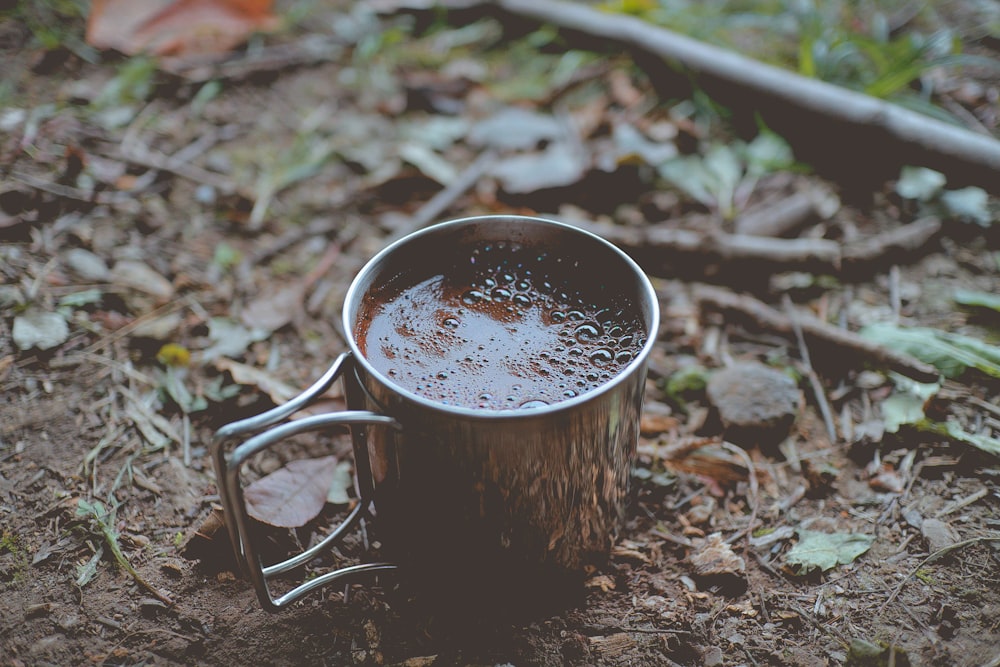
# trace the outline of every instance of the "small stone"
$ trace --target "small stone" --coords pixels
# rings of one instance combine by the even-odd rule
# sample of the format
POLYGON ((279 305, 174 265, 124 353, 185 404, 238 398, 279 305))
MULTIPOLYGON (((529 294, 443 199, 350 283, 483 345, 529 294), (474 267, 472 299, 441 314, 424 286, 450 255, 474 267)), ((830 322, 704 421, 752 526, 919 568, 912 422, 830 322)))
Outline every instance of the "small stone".
POLYGON ((787 436, 801 406, 802 395, 794 380, 783 372, 756 362, 741 362, 713 373, 706 387, 708 397, 716 409, 730 439, 739 444, 775 444, 787 436))
POLYGON ((746 573, 746 564, 743 558, 734 553, 731 546, 725 542, 720 533, 714 533, 701 540, 696 540, 694 551, 688 556, 693 569, 692 573, 700 589, 719 588, 723 594, 732 595, 742 594, 747 588, 746 573))
POLYGON ((15 345, 22 350, 37 348, 41 350, 48 350, 64 343, 69 337, 69 327, 63 316, 57 313, 44 311, 33 307, 14 318, 12 334, 15 345))
POLYGON ((953 545, 958 541, 958 537, 953 528, 947 523, 938 519, 932 518, 924 518, 920 526, 921 534, 927 542, 929 552, 932 553, 953 545))
POLYGON ((73 248, 65 253, 64 258, 70 269, 85 280, 95 282, 105 282, 110 279, 111 273, 104 259, 92 252, 82 248, 73 248))
POLYGON ((111 272, 113 281, 117 283, 151 295, 163 301, 169 300, 174 294, 175 290, 173 284, 142 261, 122 260, 117 262, 111 272))
POLYGON ((709 647, 703 655, 703 665, 706 667, 719 667, 724 664, 724 654, 720 647, 709 647))

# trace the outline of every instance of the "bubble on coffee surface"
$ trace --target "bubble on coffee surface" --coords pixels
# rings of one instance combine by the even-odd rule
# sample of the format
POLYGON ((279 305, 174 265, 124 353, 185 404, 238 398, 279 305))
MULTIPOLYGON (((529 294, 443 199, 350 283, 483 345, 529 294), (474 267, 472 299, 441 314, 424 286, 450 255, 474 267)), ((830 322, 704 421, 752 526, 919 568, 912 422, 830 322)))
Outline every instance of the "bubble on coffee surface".
POLYGON ((536 409, 583 394, 607 382, 631 362, 645 343, 643 322, 636 307, 621 296, 584 294, 572 287, 578 281, 575 261, 500 241, 472 248, 465 264, 419 281, 405 275, 365 296, 355 333, 362 353, 372 365, 402 387, 439 403, 482 409, 536 409))

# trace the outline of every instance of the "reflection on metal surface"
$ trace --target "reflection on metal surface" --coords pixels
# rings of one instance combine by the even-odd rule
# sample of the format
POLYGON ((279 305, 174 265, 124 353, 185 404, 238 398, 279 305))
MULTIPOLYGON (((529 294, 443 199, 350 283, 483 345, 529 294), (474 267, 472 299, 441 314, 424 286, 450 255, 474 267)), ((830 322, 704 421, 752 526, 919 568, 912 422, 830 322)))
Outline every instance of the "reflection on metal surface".
POLYGON ((249 533, 239 476, 241 465, 255 453, 278 444, 286 434, 347 424, 352 428, 360 503, 358 511, 321 544, 325 548, 363 516, 370 516, 385 555, 397 562, 404 579, 436 594, 507 593, 575 578, 606 561, 623 525, 630 470, 635 454, 648 355, 658 330, 658 306, 652 287, 635 263, 608 242, 568 225, 517 216, 488 216, 444 223, 410 235, 386 248, 363 268, 348 291, 342 318, 352 352, 336 361, 327 375, 289 405, 220 429, 213 451, 228 526, 241 564, 247 569, 263 606, 274 611, 325 583, 394 567, 384 562, 332 571, 277 598, 269 592, 266 579, 304 564, 316 551, 265 567, 258 560, 249 533), (436 403, 393 384, 363 359, 353 334, 360 304, 366 292, 399 272, 480 241, 499 240, 559 249, 592 269, 580 272, 581 290, 588 282, 620 293, 640 309, 646 335, 646 345, 620 373, 598 388, 556 404, 524 410, 475 410, 436 403), (300 420, 308 424, 273 426, 229 453, 225 443, 272 425, 313 401, 340 374, 344 379, 349 411, 300 420))

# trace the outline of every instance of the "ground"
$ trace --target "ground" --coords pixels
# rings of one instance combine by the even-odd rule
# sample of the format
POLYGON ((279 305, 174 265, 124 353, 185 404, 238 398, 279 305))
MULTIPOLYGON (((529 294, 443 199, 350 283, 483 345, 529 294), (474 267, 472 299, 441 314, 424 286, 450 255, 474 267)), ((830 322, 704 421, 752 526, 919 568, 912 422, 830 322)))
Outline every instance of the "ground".
MULTIPOLYGON (((452 26, 446 17, 394 12, 380 17, 336 3, 282 5, 299 22, 238 52, 226 70, 156 69, 149 60, 97 53, 84 46, 44 49, 19 17, 0 22, 0 47, 9 77, 0 124, 0 665, 276 664, 462 665, 1000 665, 1000 413, 996 350, 1000 277, 995 202, 971 212, 941 205, 942 186, 906 197, 903 174, 848 191, 770 145, 766 169, 738 150, 753 139, 725 129, 726 114, 700 98, 665 100, 627 55, 578 51, 552 32, 491 16, 452 26), (622 539, 605 567, 589 575, 578 597, 497 619, 487 598, 453 614, 429 611, 390 578, 321 592, 275 615, 262 611, 249 583, 234 571, 224 531, 214 532, 219 500, 207 448, 215 428, 280 403, 318 377, 345 346, 338 313, 350 280, 387 239, 432 221, 489 212, 532 213, 583 224, 619 243, 640 260, 660 294, 663 322, 652 358, 631 503, 622 539), (793 405, 786 418, 737 429, 705 390, 706 379, 737 361, 757 361, 792 378, 793 405), (779 219, 780 204, 805 194, 815 203, 774 236, 796 236, 821 254, 788 261, 768 252, 732 263, 716 245, 752 218, 779 219), (885 344, 908 354, 902 367, 836 334, 876 323, 924 327, 987 342, 978 357, 966 349, 926 355, 939 338, 885 344), (737 166, 735 187, 695 185, 658 164, 723 151, 737 166), (917 243, 880 244, 887 233, 928 224, 917 243), (557 152, 568 131, 585 160, 557 152), (800 342, 788 323, 816 316, 800 342), (681 247, 678 232, 699 235, 703 243, 681 247), (841 263, 821 256, 833 246, 841 263), (512 105, 538 115, 509 114, 512 105)), ((996 132, 996 79, 968 77, 941 86, 946 102, 965 104, 979 131, 996 132)), ((252 463, 250 478, 266 477, 293 456, 350 451, 340 435, 302 440, 252 463)), ((345 504, 329 503, 318 517, 291 531, 259 529, 274 550, 309 542, 345 513, 345 504)), ((367 557, 357 535, 330 558, 347 563, 367 557)))

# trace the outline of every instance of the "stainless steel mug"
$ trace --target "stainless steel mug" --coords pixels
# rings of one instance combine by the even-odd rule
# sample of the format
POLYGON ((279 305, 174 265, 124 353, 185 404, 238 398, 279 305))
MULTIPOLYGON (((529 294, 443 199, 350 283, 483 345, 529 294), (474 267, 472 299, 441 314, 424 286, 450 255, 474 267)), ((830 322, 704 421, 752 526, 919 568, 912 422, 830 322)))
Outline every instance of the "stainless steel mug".
POLYGON ((325 584, 362 574, 399 568, 399 575, 438 591, 460 591, 486 583, 497 593, 516 583, 529 587, 580 574, 607 561, 624 520, 629 478, 637 442, 647 360, 658 330, 658 301, 648 278, 627 255, 603 239, 572 226, 538 218, 496 215, 461 219, 428 227, 389 245, 366 264, 348 289, 342 315, 349 348, 314 385, 286 404, 254 417, 229 424, 217 432, 212 451, 227 527, 240 564, 252 582, 263 608, 274 611, 325 584), (403 388, 371 365, 361 352, 356 330, 364 296, 404 271, 420 266, 443 266, 471 246, 487 242, 512 244, 561 254, 578 266, 581 289, 591 284, 632 304, 644 327, 645 343, 620 373, 590 391, 542 407, 509 410, 475 409, 437 402, 403 388), (272 565, 263 565, 251 533, 239 474, 247 459, 295 434, 343 426, 351 426, 359 501, 347 519, 322 541, 301 554, 272 565), (370 519, 389 562, 366 563, 327 572, 275 597, 267 582, 316 558, 364 519, 370 519), (348 410, 284 421, 325 393, 338 377, 343 379, 348 410), (236 437, 253 435, 232 450, 229 445, 236 437))

